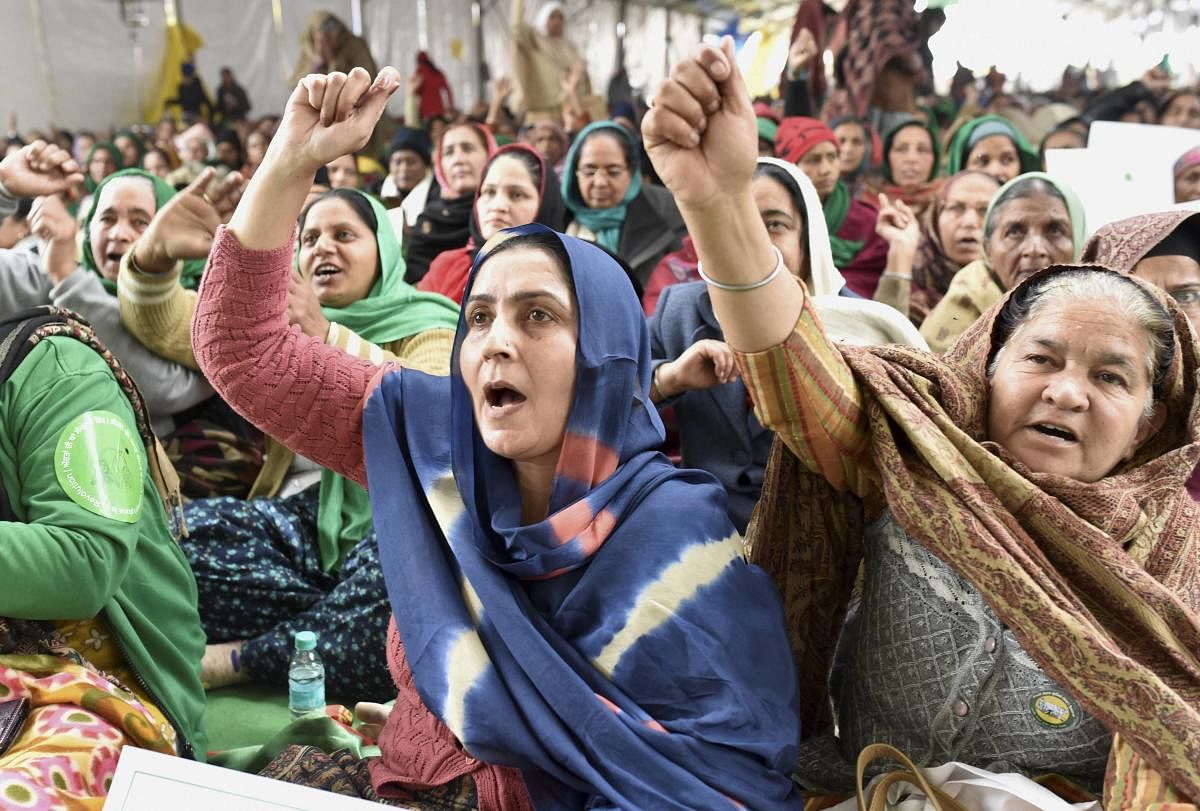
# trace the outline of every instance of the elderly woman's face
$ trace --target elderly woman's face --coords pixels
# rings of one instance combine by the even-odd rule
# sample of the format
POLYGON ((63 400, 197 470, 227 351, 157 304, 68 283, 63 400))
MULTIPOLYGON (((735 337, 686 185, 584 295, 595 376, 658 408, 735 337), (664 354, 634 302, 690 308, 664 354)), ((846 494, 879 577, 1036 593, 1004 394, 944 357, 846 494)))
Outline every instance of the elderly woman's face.
POLYGON ((375 282, 378 272, 379 256, 375 235, 351 206, 342 199, 330 198, 314 204, 308 211, 300 237, 299 264, 302 277, 310 282, 322 306, 343 308, 367 296, 375 282))
POLYGON ((990 135, 979 141, 970 151, 965 168, 986 173, 994 177, 1001 183, 1005 183, 1020 174, 1020 162, 1016 147, 1012 140, 1004 135, 990 135))
POLYGON ((185 143, 184 160, 194 162, 203 162, 207 160, 208 156, 208 146, 204 138, 195 135, 187 139, 185 143))
POLYGON ((477 428, 486 447, 512 461, 556 466, 573 400, 576 369, 578 318, 574 295, 555 259, 539 249, 513 248, 488 260, 477 276, 464 307, 467 332, 461 346, 460 363, 463 379, 471 397, 477 428))
POLYGON ((580 150, 576 174, 582 199, 589 208, 600 209, 613 208, 621 203, 632 181, 632 175, 623 150, 615 137, 603 134, 588 137, 580 150))
POLYGON ((853 175, 861 166, 867 146, 866 134, 862 125, 854 121, 847 121, 834 128, 834 132, 838 139, 840 145, 839 154, 839 166, 842 176, 853 175))
POLYGON ((1111 302, 1063 299, 1051 303, 1016 330, 998 356, 995 373, 991 378, 987 435, 1036 473, 1052 473, 1084 482, 1096 482, 1130 457, 1154 429, 1154 421, 1144 418, 1144 409, 1153 391, 1146 360, 1151 351, 1147 332, 1111 302))
POLYGON ((987 175, 971 174, 955 181, 948 192, 937 221, 940 240, 946 256, 961 267, 983 257, 983 224, 989 204, 999 187, 998 183, 987 175))
POLYGON ((1011 289, 1033 273, 1052 264, 1070 263, 1074 256, 1072 225, 1068 211, 1063 201, 1051 195, 1039 192, 1023 197, 1011 198, 992 214, 996 221, 986 248, 989 261, 1005 290, 1011 289))
POLYGON ((771 241, 780 251, 784 258, 784 264, 788 271, 794 275, 808 281, 805 265, 804 222, 791 194, 776 180, 768 176, 760 176, 754 179, 752 187, 756 204, 771 241))
POLYGON ((103 278, 116 282, 121 259, 140 235, 146 230, 156 211, 156 201, 152 185, 143 177, 122 177, 115 179, 103 187, 96 203, 96 211, 89 225, 88 237, 93 257, 103 278))

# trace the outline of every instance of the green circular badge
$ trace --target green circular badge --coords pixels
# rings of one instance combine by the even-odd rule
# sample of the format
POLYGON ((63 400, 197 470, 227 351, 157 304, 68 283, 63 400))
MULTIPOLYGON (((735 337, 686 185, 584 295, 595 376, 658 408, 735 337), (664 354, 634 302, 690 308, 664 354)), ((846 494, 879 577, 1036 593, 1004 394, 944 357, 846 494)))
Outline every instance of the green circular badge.
POLYGON ((101 516, 127 523, 136 523, 140 518, 143 496, 142 441, 118 415, 107 411, 91 411, 78 416, 66 426, 60 436, 55 457, 55 467, 58 481, 72 501, 87 510, 101 516))

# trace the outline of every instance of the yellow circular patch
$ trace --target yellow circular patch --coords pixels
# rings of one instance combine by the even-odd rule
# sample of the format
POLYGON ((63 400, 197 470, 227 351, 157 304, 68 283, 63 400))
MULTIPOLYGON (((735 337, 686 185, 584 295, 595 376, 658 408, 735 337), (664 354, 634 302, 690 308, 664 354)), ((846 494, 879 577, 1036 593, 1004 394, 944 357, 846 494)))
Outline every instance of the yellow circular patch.
POLYGON ((1036 719, 1045 726, 1053 728, 1062 728, 1067 726, 1075 720, 1075 712, 1071 704, 1066 697, 1054 692, 1043 692, 1033 697, 1031 701, 1031 709, 1036 719))

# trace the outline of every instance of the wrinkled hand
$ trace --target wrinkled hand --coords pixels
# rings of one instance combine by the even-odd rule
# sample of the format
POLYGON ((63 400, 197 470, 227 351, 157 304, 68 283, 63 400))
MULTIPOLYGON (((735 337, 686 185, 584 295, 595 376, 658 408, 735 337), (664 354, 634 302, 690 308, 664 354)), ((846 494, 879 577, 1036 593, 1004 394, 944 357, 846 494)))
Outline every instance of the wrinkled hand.
POLYGON ((270 143, 264 164, 282 165, 290 171, 312 173, 338 157, 359 151, 366 145, 391 96, 400 85, 401 76, 394 68, 386 67, 373 80, 365 69, 356 66, 350 73, 311 74, 301 79, 287 102, 277 133, 270 143))
POLYGON ((293 273, 289 281, 288 301, 287 312, 289 323, 298 325, 305 334, 323 341, 327 339, 330 323, 322 312, 320 302, 312 287, 311 280, 302 278, 298 273, 293 273))
POLYGON ((30 219, 31 230, 39 238, 39 252, 42 262, 42 269, 54 285, 58 285, 76 270, 76 245, 77 225, 59 195, 37 197, 31 210, 30 219))
POLYGON ((666 398, 674 397, 686 391, 707 389, 730 382, 739 376, 737 365, 732 351, 725 342, 711 339, 703 339, 692 345, 677 359, 659 366, 655 378, 659 393, 666 398))
POLYGON ((215 170, 209 167, 158 211, 134 247, 133 262, 142 270, 149 273, 166 273, 180 260, 205 258, 209 253, 217 227, 231 215, 244 185, 239 173, 231 173, 219 183, 213 184, 215 170), (213 192, 207 192, 211 184, 213 192))
POLYGON ((791 73, 796 74, 808 68, 813 59, 817 55, 818 47, 813 33, 807 28, 802 28, 790 46, 787 59, 788 68, 791 73))
POLYGON ((68 151, 39 139, 16 151, 0 161, 0 183, 13 197, 32 197, 62 193, 83 182, 83 173, 68 151))
POLYGON ((358 702, 354 709, 354 714, 360 723, 358 730, 361 734, 373 741, 377 741, 393 708, 373 702, 358 702))
POLYGON ((748 192, 757 160, 757 128, 749 94, 735 59, 732 38, 724 37, 719 48, 710 44, 702 44, 674 67, 669 78, 660 85, 652 108, 643 119, 642 130, 645 147, 659 176, 681 207, 702 207, 730 194, 748 192))
POLYGON ((880 210, 877 218, 876 233, 887 242, 890 250, 900 250, 915 255, 920 239, 920 231, 918 218, 908 205, 901 199, 891 201, 886 194, 880 193, 879 198, 880 210))

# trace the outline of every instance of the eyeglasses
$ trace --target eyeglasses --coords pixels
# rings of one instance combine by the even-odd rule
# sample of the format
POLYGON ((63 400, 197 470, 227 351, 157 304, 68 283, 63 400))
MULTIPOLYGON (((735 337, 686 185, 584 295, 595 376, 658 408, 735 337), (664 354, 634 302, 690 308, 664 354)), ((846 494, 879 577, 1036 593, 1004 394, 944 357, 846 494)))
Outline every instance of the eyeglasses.
POLYGON ((1200 304, 1200 286, 1192 286, 1177 288, 1168 290, 1169 295, 1179 304, 1184 306, 1200 304))
POLYGON ((585 166, 578 169, 576 173, 579 178, 591 180, 598 174, 602 173, 610 180, 614 181, 620 178, 629 171, 625 166, 612 165, 605 167, 585 166))

